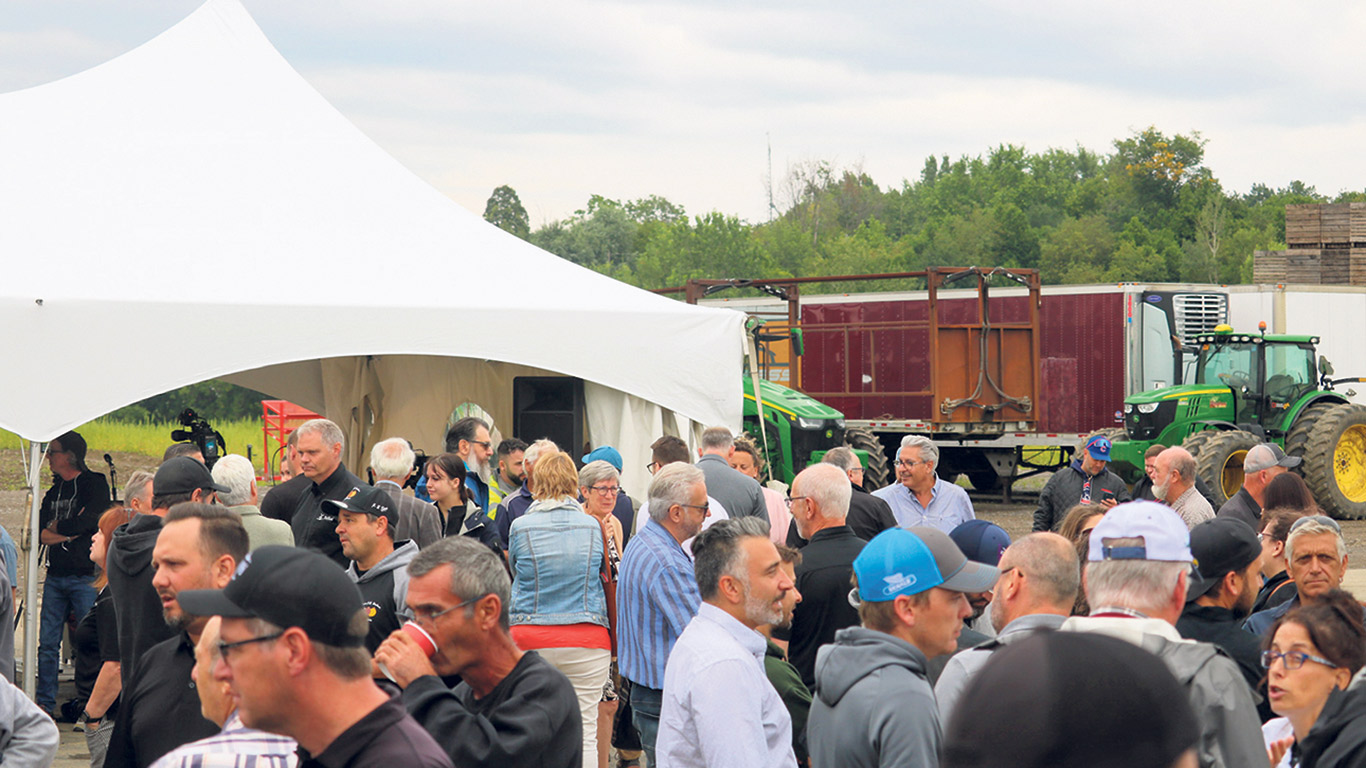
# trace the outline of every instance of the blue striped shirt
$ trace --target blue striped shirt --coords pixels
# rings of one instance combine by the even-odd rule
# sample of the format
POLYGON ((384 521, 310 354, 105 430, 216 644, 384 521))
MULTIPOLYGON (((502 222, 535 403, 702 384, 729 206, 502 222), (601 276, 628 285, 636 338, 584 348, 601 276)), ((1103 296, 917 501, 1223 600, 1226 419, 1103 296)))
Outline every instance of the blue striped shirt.
POLYGON ((620 563, 618 587, 618 657, 620 674, 633 683, 662 690, 666 664, 675 642, 697 612, 701 602, 692 562, 679 544, 663 526, 651 519, 630 541, 620 563))
POLYGON ((295 740, 287 737, 245 727, 235 711, 225 723, 220 733, 179 747, 156 761, 151 768, 294 768, 298 763, 295 740))

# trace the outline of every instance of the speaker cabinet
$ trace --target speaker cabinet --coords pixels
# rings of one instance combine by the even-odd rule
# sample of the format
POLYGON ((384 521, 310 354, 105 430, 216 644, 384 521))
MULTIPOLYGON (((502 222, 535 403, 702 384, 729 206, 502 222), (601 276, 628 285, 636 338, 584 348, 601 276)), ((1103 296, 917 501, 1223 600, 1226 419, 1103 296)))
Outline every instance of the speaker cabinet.
POLYGON ((514 432, 517 437, 529 443, 542 438, 549 438, 570 455, 577 466, 584 449, 586 413, 583 380, 573 377, 523 377, 514 377, 513 387, 514 432))

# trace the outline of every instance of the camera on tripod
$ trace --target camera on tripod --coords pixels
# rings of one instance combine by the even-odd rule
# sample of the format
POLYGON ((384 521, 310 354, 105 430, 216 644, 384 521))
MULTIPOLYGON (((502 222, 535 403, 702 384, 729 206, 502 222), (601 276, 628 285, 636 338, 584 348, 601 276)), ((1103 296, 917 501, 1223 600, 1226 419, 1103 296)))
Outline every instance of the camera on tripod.
POLYGON ((185 429, 172 430, 171 437, 174 442, 193 442, 200 450, 204 459, 205 466, 211 469, 220 456, 224 441, 222 435, 192 409, 188 407, 178 415, 178 421, 185 429))

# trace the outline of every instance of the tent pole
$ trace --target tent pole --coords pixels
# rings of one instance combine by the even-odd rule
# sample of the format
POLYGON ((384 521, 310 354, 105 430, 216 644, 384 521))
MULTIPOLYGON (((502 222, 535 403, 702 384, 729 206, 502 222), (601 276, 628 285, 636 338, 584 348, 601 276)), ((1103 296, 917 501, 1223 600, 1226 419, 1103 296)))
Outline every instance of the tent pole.
POLYGON ((28 483, 31 502, 30 519, 21 543, 27 550, 27 569, 24 608, 23 664, 24 675, 23 690, 31 700, 36 696, 37 650, 37 624, 35 618, 37 603, 37 579, 39 567, 39 548, 36 543, 40 529, 40 496, 38 492, 43 455, 47 444, 31 440, 28 483))
POLYGON ((770 468, 770 479, 772 479, 771 468, 771 457, 768 450, 762 396, 759 379, 760 379, 757 364, 757 350, 753 334, 746 334, 746 342, 751 380, 755 398, 757 418, 760 430, 760 449, 763 453, 765 462, 770 468))

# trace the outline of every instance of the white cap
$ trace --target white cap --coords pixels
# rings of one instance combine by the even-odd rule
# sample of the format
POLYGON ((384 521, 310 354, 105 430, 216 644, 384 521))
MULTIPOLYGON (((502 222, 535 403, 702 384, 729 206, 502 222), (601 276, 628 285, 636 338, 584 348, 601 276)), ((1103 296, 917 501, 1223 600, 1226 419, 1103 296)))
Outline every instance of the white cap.
POLYGON ((1092 562, 1111 560, 1139 560, 1188 563, 1194 560, 1189 545, 1190 539, 1189 530, 1179 515, 1169 507, 1154 501, 1135 501, 1117 505, 1104 515, 1090 533, 1088 559, 1092 562), (1119 547, 1108 546, 1106 540, 1125 539, 1142 539, 1142 545, 1119 547))

